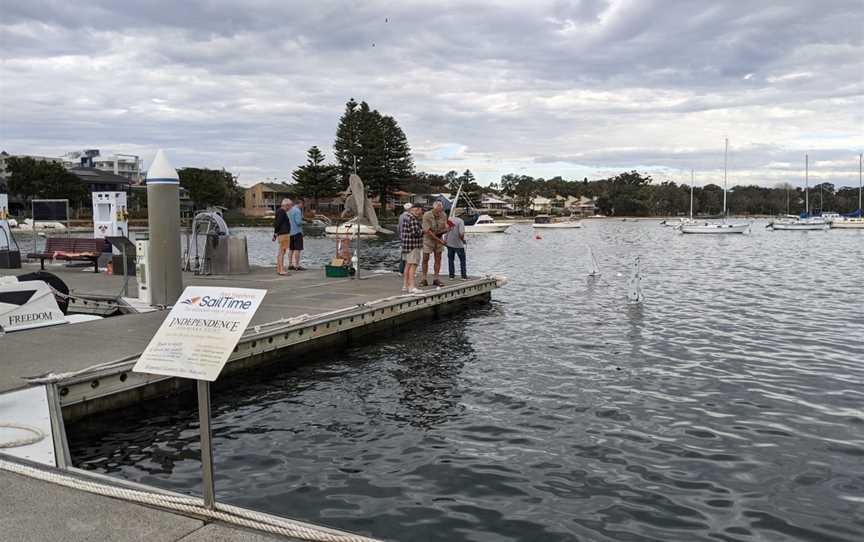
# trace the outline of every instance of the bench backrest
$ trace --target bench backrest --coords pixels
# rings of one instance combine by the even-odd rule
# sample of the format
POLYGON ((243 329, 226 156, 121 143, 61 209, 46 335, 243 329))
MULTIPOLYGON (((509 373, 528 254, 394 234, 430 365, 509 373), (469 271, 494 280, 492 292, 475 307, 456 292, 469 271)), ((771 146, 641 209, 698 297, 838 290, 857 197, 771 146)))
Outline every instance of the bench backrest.
POLYGON ((90 252, 99 253, 104 251, 106 241, 101 239, 70 237, 48 237, 46 241, 44 252, 50 253, 55 252, 82 253, 90 252))

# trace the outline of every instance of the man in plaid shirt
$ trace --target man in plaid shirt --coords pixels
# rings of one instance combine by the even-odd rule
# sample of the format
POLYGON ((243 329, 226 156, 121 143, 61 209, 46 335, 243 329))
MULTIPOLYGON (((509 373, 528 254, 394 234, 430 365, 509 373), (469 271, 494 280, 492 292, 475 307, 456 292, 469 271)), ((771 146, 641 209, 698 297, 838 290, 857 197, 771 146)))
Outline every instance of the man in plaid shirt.
POLYGON ((423 213, 422 205, 416 204, 410 208, 410 215, 402 226, 401 231, 402 256, 405 263, 405 268, 403 274, 403 293, 419 293, 423 291, 415 287, 414 279, 417 268, 422 256, 423 238, 423 234, 422 225, 420 219, 423 213))

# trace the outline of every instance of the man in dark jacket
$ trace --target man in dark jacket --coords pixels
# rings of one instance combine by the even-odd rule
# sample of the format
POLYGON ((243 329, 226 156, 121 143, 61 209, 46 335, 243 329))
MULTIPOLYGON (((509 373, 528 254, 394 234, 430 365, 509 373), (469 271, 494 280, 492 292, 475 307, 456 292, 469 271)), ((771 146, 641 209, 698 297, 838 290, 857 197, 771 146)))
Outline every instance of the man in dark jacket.
POLYGON ((290 239, 291 225, 287 213, 292 207, 292 201, 287 198, 282 200, 281 206, 276 212, 273 239, 274 242, 278 241, 278 249, 276 266, 278 275, 288 275, 284 270, 284 257, 289 245, 290 239))

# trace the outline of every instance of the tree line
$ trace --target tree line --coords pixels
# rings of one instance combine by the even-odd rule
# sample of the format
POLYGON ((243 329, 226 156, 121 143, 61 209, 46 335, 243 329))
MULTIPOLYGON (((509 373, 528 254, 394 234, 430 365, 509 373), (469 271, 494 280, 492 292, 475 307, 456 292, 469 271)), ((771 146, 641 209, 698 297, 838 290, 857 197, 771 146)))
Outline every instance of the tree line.
MULTIPOLYGON (((690 208, 690 185, 667 181, 655 182, 651 176, 631 170, 606 179, 594 180, 569 181, 559 177, 548 179, 512 174, 502 176, 500 184, 494 183, 491 188, 514 198, 517 208, 527 208, 534 197, 572 196, 594 198, 600 213, 610 216, 663 216, 688 215, 690 208)), ((805 189, 787 184, 772 188, 753 185, 731 187, 727 194, 727 212, 731 214, 752 215, 799 214, 805 210, 805 189)), ((849 187, 837 189, 832 183, 820 183, 809 189, 810 213, 826 211, 851 212, 858 208, 858 189, 849 187)), ((693 189, 693 210, 696 215, 720 215, 723 211, 723 189, 714 183, 693 189)))

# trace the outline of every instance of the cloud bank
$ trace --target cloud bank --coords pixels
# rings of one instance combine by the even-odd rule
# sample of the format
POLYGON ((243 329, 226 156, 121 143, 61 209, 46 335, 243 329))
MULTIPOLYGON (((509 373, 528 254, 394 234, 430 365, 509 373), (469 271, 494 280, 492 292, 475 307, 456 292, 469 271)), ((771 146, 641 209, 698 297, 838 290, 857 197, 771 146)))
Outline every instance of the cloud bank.
POLYGON ((681 0, 565 0, 549 2, 343 2, 221 1, 33 1, 5 3, 0 28, 0 147, 12 153, 55 154, 86 148, 135 153, 149 159, 159 147, 167 149, 177 165, 226 168, 238 174, 243 185, 273 177, 284 179, 303 161, 306 149, 316 144, 329 154, 338 120, 348 98, 362 99, 400 121, 413 147, 418 168, 430 172, 471 169, 483 183, 509 172, 547 177, 594 178, 632 168, 650 172, 656 177, 687 181, 691 167, 704 183, 722 179, 724 137, 730 138, 730 180, 735 183, 802 183, 804 154, 810 154, 811 182, 858 185, 858 154, 864 146, 864 5, 859 0, 732 2, 681 0))

